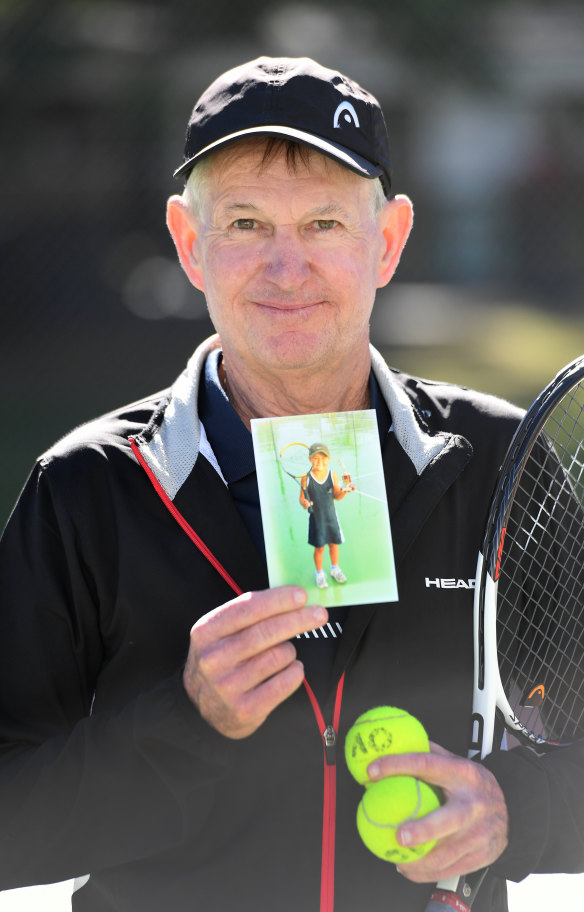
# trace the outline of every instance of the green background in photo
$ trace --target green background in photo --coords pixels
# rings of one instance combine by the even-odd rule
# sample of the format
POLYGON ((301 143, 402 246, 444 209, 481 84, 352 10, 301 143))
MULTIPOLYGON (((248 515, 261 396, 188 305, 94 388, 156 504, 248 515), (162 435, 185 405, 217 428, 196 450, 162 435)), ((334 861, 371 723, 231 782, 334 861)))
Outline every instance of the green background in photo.
MULTIPOLYGON (((252 428, 270 585, 297 584, 307 589, 309 601, 331 606, 373 603, 397 600, 398 596, 376 416, 373 410, 252 420, 252 428), (308 544, 308 513, 299 503, 300 485, 282 470, 279 455, 284 447, 296 441, 309 445, 316 442, 327 444, 331 455, 329 467, 338 474, 340 485, 343 463, 357 489, 334 503, 345 540, 339 547, 339 564, 348 579, 344 585, 331 579, 328 547, 325 551, 323 567, 327 575, 328 589, 320 590, 315 586, 314 548, 308 544)), ((311 469, 307 449, 305 473, 311 469)))

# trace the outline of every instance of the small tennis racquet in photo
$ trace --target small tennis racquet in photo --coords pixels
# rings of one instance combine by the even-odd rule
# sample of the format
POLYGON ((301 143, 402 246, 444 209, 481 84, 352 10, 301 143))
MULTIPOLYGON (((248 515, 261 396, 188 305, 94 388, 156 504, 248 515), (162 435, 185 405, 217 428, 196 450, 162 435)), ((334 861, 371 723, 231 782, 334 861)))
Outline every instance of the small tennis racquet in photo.
MULTIPOLYGON (((584 739, 584 357, 580 357, 562 370, 531 405, 515 433, 502 466, 492 499, 477 565, 474 611, 474 680, 471 757, 485 757, 495 746, 511 747, 521 742, 540 752, 558 749, 584 739)), ((469 912, 485 872, 438 884, 425 912, 469 912)))
POLYGON ((284 472, 292 478, 299 486, 305 499, 309 502, 308 513, 312 513, 312 504, 305 489, 302 485, 301 480, 310 470, 309 453, 309 446, 301 442, 292 442, 283 447, 280 451, 279 456, 280 464, 284 472))

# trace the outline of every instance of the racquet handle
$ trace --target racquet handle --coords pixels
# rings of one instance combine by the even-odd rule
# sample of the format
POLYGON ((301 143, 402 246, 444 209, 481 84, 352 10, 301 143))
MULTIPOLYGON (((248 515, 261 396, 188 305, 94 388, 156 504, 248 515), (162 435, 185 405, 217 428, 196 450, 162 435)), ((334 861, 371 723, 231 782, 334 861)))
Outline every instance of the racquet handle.
POLYGON ((437 884, 424 912, 471 912, 471 906, 486 875, 488 869, 484 869, 469 875, 448 879, 437 884))
POLYGON ((425 912, 453 912, 470 912, 470 907, 453 892, 444 890, 436 889, 432 895, 430 900, 426 907, 425 912))

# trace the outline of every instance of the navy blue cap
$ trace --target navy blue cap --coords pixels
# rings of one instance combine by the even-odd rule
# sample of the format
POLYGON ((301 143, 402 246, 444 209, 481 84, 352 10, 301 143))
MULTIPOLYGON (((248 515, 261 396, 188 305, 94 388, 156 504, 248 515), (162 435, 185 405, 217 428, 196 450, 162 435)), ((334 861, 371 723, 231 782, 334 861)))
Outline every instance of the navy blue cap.
POLYGON ((309 58, 279 58, 261 57, 226 72, 217 78, 206 90, 195 105, 188 125, 183 163, 174 172, 175 177, 187 177, 197 162, 215 150, 247 137, 261 135, 287 138, 320 151, 363 177, 380 179, 387 196, 391 196, 391 171, 388 133, 382 111, 375 97, 341 73, 324 67, 309 58))

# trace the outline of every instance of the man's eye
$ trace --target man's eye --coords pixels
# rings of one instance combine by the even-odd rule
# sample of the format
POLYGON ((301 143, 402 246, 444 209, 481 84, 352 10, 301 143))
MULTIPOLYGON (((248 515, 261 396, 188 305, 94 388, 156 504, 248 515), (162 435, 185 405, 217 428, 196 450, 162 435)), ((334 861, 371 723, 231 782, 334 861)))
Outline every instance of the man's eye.
POLYGON ((327 220, 319 219, 316 223, 319 230, 323 231, 327 231, 332 229, 338 224, 336 220, 327 220))
POLYGON ((256 220, 249 218, 241 218, 233 221, 233 227, 240 230, 250 230, 256 227, 256 220))

